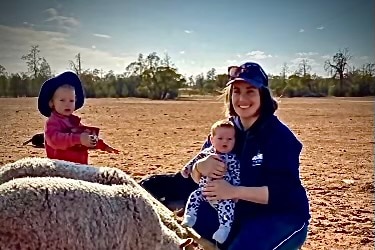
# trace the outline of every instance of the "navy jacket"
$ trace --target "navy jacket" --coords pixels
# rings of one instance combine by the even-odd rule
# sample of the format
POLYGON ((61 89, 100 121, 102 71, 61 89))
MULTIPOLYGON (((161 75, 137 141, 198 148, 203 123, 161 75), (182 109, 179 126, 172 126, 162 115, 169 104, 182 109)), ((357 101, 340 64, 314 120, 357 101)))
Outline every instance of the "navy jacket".
MULTIPOLYGON (((230 119, 235 123, 236 129, 236 138, 235 147, 233 151, 240 159, 240 178, 241 186, 255 187, 268 186, 269 192, 269 201, 266 205, 245 201, 239 201, 236 206, 236 214, 241 214, 240 218, 246 218, 263 214, 288 214, 295 215, 298 220, 305 221, 310 220, 309 205, 308 198, 305 190, 301 183, 299 176, 299 158, 302 148, 302 144, 288 127, 284 124, 273 114, 267 117, 259 118, 249 129, 244 130, 239 118, 234 116, 230 119)), ((209 146, 209 140, 208 139, 203 147, 209 146)))

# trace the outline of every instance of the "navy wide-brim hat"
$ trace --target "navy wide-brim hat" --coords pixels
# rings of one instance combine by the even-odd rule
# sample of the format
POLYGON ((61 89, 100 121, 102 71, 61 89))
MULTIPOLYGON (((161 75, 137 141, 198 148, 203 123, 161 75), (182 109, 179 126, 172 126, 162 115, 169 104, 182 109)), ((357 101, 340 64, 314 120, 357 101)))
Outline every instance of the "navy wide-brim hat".
POLYGON ((49 105, 49 103, 53 96, 56 90, 63 85, 67 84, 73 86, 75 90, 76 99, 75 106, 75 111, 83 106, 85 97, 84 96, 84 92, 82 84, 77 74, 72 71, 66 71, 62 73, 45 81, 41 87, 38 98, 38 108, 41 114, 47 117, 49 117, 52 111, 49 105))

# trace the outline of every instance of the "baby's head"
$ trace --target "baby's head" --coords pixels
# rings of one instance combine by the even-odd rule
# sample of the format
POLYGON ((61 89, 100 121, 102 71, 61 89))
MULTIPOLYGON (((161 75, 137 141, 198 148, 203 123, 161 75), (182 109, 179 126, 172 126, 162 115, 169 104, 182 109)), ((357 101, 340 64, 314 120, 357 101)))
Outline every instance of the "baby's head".
POLYGON ((75 93, 75 89, 72 85, 66 84, 63 85, 57 88, 49 102, 49 107, 56 112, 60 114, 65 116, 69 116, 74 112, 75 108, 75 104, 76 98, 75 93))
POLYGON ((211 128, 210 137, 211 143, 216 150, 220 153, 227 153, 231 152, 234 146, 235 142, 235 130, 234 125, 231 121, 227 120, 219 120, 213 124, 211 128))
POLYGON ((38 108, 41 114, 46 117, 50 117, 52 111, 56 111, 62 115, 69 116, 76 110, 83 107, 85 97, 84 94, 84 90, 81 82, 77 74, 71 71, 66 71, 62 73, 45 81, 41 87, 38 97, 38 108))

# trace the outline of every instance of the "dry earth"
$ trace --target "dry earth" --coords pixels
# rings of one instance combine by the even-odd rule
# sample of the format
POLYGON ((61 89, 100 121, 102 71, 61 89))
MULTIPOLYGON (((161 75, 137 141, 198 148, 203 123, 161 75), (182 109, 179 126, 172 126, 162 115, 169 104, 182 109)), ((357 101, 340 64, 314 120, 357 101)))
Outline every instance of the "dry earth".
MULTIPOLYGON (((305 145, 301 157, 301 176, 310 196, 312 218, 308 240, 303 249, 374 249, 374 98, 325 98, 321 99, 297 98, 295 99, 281 99, 278 115, 298 136, 305 145)), ((198 151, 209 130, 211 123, 222 117, 222 103, 214 99, 204 99, 173 101, 154 101, 134 99, 88 99, 85 107, 78 112, 82 116, 84 124, 101 126, 101 135, 109 143, 122 151, 120 155, 112 155, 96 151, 91 153, 89 161, 93 164, 117 167, 132 175, 137 180, 147 175, 176 171, 198 151)), ((36 111, 36 98, 24 98, 14 99, 2 98, 0 102, 0 165, 28 156, 45 156, 44 150, 20 145, 35 133, 43 131, 44 118, 36 111)))

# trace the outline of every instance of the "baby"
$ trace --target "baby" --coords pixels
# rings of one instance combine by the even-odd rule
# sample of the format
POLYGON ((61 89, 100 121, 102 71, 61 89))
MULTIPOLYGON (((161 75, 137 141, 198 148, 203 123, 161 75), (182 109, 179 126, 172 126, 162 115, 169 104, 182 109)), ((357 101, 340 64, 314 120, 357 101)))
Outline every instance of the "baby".
MULTIPOLYGON (((199 160, 211 154, 218 154, 227 167, 227 172, 223 178, 233 185, 240 185, 240 175, 239 177, 240 169, 239 162, 234 154, 231 153, 235 143, 235 129, 233 123, 227 120, 222 120, 213 124, 211 128, 210 137, 211 146, 204 149, 184 166, 180 173, 186 178, 188 178, 194 165, 199 160)), ((219 200, 209 203, 218 211, 218 218, 220 225, 217 231, 213 235, 213 239, 220 243, 224 242, 228 236, 233 222, 235 203, 233 200, 219 200)), ((200 203, 207 200, 202 194, 203 189, 211 178, 204 176, 202 176, 199 182, 199 188, 190 194, 186 207, 182 224, 182 225, 191 227, 195 224, 197 217, 197 210, 199 209, 200 203)))
POLYGON ((41 114, 48 118, 46 121, 44 130, 45 138, 45 145, 46 153, 48 158, 64 160, 84 164, 88 164, 88 149, 99 149, 111 153, 119 153, 119 151, 106 144, 103 140, 99 139, 99 128, 86 126, 81 123, 81 118, 72 113, 83 106, 84 102, 84 94, 82 85, 78 75, 71 71, 66 71, 61 74, 51 78, 44 82, 40 90, 38 98, 38 108, 41 114))

